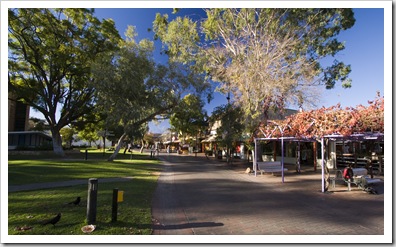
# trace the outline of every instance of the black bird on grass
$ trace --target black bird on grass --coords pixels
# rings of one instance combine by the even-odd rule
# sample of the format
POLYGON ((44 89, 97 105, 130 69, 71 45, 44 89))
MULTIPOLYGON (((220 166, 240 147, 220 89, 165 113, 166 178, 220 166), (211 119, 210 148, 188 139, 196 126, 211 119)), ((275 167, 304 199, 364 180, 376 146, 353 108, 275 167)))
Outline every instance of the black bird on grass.
POLYGON ((80 205, 81 199, 81 197, 78 197, 73 201, 65 204, 71 205, 72 204, 76 205, 80 205))
POLYGON ((56 223, 59 222, 59 221, 61 217, 61 213, 58 213, 56 216, 50 219, 43 222, 42 225, 52 224, 54 227, 56 223))

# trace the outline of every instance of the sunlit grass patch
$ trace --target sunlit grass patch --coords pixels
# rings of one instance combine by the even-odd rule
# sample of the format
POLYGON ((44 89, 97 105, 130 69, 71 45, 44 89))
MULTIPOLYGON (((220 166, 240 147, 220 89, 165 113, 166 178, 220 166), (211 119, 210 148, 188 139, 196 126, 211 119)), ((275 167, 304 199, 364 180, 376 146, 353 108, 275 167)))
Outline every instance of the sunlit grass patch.
POLYGON ((138 234, 151 234, 152 229, 151 222, 151 202, 161 168, 159 161, 142 156, 144 159, 122 159, 111 162, 99 160, 65 160, 61 159, 45 160, 9 160, 9 184, 26 184, 40 182, 64 181, 75 179, 87 179, 86 185, 20 192, 8 193, 8 234, 13 235, 17 234, 38 235, 67 235, 86 234, 80 230, 86 224, 88 183, 88 178, 99 178, 98 187, 96 229, 90 234, 109 235, 138 234), (116 222, 112 222, 112 195, 115 188, 124 191, 124 201, 118 204, 118 216, 116 222), (58 212, 62 213, 61 220, 54 226, 50 224, 45 226, 41 225, 42 221, 54 217, 58 212), (131 180, 121 182, 101 183, 101 179, 110 177, 132 177, 131 180), (77 195, 82 198, 81 205, 77 206, 65 204, 76 199, 77 195))
POLYGON ((158 170, 159 161, 154 159, 148 159, 144 156, 138 156, 138 158, 132 159, 118 159, 112 162, 104 160, 72 160, 62 159, 40 160, 33 159, 27 160, 8 160, 8 175, 9 185, 16 185, 34 183, 61 181, 80 179, 98 178, 123 177, 135 176, 149 172, 154 172, 158 170))

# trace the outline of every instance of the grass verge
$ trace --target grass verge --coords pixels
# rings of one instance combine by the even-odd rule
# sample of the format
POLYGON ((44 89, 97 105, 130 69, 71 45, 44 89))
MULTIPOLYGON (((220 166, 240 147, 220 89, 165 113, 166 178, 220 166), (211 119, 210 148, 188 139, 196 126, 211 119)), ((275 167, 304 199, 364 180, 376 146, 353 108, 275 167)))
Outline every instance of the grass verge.
MULTIPOLYGON (((66 160, 62 159, 40 160, 34 159, 26 160, 9 160, 9 184, 24 184, 28 183, 62 181, 74 179, 88 179, 94 177, 99 179, 97 203, 96 230, 90 234, 106 235, 151 234, 152 229, 151 220, 151 201, 156 185, 161 166, 158 160, 151 159, 144 155, 134 156, 132 160, 128 159, 130 155, 126 154, 125 159, 119 159, 113 162, 109 162, 101 160, 66 160), (112 195, 114 187, 124 192, 124 201, 118 204, 118 215, 116 223, 111 221, 112 213, 112 195), (106 177, 133 177, 131 181, 123 182, 100 183, 100 178, 106 177)), ((8 235, 18 234, 35 235, 72 235, 85 234, 80 229, 86 224, 86 220, 88 185, 80 185, 76 186, 21 192, 8 193, 8 235), (50 225, 42 226, 41 222, 54 216, 59 212, 63 213, 61 219, 55 226, 50 225), (69 205, 65 204, 74 200, 77 196, 81 196, 82 201, 80 206, 69 205)))
POLYGON ((8 180, 9 185, 17 185, 33 183, 64 181, 78 179, 101 178, 116 177, 139 176, 149 172, 154 172, 158 170, 158 166, 154 166, 159 162, 155 159, 150 159, 149 155, 134 153, 131 159, 131 154, 119 154, 116 160, 112 162, 107 162, 107 153, 105 157, 99 152, 89 153, 89 157, 86 161, 81 153, 71 154, 64 158, 56 158, 46 159, 47 155, 33 156, 9 156, 8 167, 8 180))

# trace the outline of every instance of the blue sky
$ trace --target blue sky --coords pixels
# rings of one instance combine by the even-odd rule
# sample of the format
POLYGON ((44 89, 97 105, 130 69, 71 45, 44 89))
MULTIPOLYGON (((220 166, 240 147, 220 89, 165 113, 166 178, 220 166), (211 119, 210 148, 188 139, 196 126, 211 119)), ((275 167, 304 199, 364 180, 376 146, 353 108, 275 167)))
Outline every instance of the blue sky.
MULTIPOLYGON (((116 8, 118 9, 99 8, 95 10, 95 15, 100 19, 105 19, 109 18, 113 19, 120 34, 124 37, 124 33, 128 26, 131 25, 136 27, 138 34, 137 40, 147 38, 154 41, 154 31, 148 31, 148 28, 152 28, 152 23, 155 19, 156 13, 167 14, 171 20, 175 15, 172 14, 173 8, 156 8, 150 9, 146 8, 128 9, 116 8)), ((227 103, 226 96, 219 93, 215 93, 215 99, 204 107, 210 115, 214 107, 227 103)), ((181 16, 188 15, 194 18, 204 18, 205 14, 202 9, 196 8, 190 9, 181 9, 178 14, 181 16)), ((155 40, 156 50, 154 56, 156 61, 162 63, 166 63, 167 59, 167 55, 160 55, 161 43, 158 39, 156 42, 155 40)))
MULTIPOLYGON (((336 84, 335 88, 331 90, 327 90, 323 89, 321 100, 317 104, 318 107, 324 106, 327 107, 340 103, 342 107, 352 106, 353 107, 360 104, 367 105, 367 101, 375 98, 377 90, 384 96, 384 8, 361 8, 358 4, 359 8, 354 8, 356 22, 352 28, 342 32, 338 35, 338 40, 345 41, 346 48, 338 53, 335 58, 346 63, 351 65, 352 69, 350 76, 352 80, 352 88, 348 89, 343 89, 340 84, 336 84)), ((145 6, 139 5, 135 8, 129 4, 127 8, 95 8, 95 14, 99 19, 108 18, 113 19, 120 34, 123 35, 128 25, 136 26, 138 34, 138 39, 146 38, 153 39, 154 33, 147 30, 151 27, 156 13, 167 13, 171 16, 172 8, 145 8, 145 6)), ((205 107, 209 115, 215 107, 226 103, 226 96, 216 92, 215 99, 205 107)), ((184 9, 179 12, 179 16, 187 14, 198 18, 204 17, 201 9, 184 9)), ((162 132, 170 126, 164 124, 156 125, 150 124, 151 131, 156 132, 162 132)), ((154 57, 158 61, 165 62, 167 59, 159 54, 161 43, 156 41, 157 50, 154 57)), ((31 116, 36 116, 39 114, 31 110, 31 116)), ((114 7, 120 6, 119 4, 114 7)))
MULTIPOLYGON (((373 100, 376 96, 378 90, 383 97, 384 91, 384 10, 380 8, 354 8, 356 22, 352 28, 340 33, 338 37, 339 41, 345 41, 346 48, 338 53, 335 57, 337 59, 351 65, 352 69, 350 76, 352 80, 352 88, 348 89, 341 88, 341 84, 336 84, 335 88, 331 90, 327 90, 323 89, 321 100, 317 105, 319 107, 323 106, 328 107, 340 103, 342 107, 352 106, 353 107, 360 104, 367 105, 367 100, 373 100)), ((95 9, 96 16, 99 18, 112 18, 115 22, 117 28, 122 36, 128 25, 136 26, 139 35, 137 39, 146 38, 153 39, 153 32, 148 32, 156 13, 168 13, 171 18, 172 9, 103 9, 95 9)), ((216 92, 215 98, 210 104, 205 107, 209 115, 215 107, 226 103, 226 96, 216 92)), ((182 9, 179 13, 181 16, 187 14, 196 17, 204 17, 201 9, 182 9)), ((165 124, 155 125, 150 124, 150 129, 155 132, 162 132, 169 126, 165 124)), ((161 44, 157 41, 156 59, 159 61, 166 61, 165 57, 158 54, 161 44)))
POLYGON ((355 106, 359 104, 367 105, 367 100, 371 100, 375 98, 377 90, 384 96, 384 13, 383 9, 354 9, 355 17, 356 21, 354 27, 339 34, 339 40, 346 41, 346 46, 345 50, 341 51, 337 54, 336 58, 346 63, 351 65, 352 69, 350 76, 352 80, 352 88, 348 89, 343 89, 340 84, 336 85, 335 89, 325 91, 322 103, 325 106, 330 106, 339 103, 344 107, 349 106, 355 106))
MULTIPOLYGON (((340 84, 336 85, 335 89, 324 91, 321 103, 317 106, 330 106, 339 103, 343 106, 355 106, 359 104, 367 105, 367 100, 374 99, 378 90, 383 96, 384 86, 384 13, 383 9, 369 9, 359 8, 354 10, 356 22, 352 28, 340 33, 338 40, 346 42, 346 48, 338 53, 335 58, 352 66, 352 71, 349 77, 353 80, 351 89, 343 89, 340 84)), ((138 38, 153 38, 153 32, 148 32, 156 13, 168 13, 171 18, 172 9, 95 9, 96 16, 99 18, 112 18, 115 22, 117 28, 122 36, 128 25, 136 26, 139 34, 138 38)), ((186 14, 204 17, 201 9, 182 9, 179 13, 181 16, 186 14)), ((221 99, 227 97, 219 94, 214 102, 207 107, 210 113, 213 105, 225 103, 221 99)), ((158 48, 156 58, 158 60, 164 61, 164 56, 159 55, 160 42, 155 42, 158 48)))

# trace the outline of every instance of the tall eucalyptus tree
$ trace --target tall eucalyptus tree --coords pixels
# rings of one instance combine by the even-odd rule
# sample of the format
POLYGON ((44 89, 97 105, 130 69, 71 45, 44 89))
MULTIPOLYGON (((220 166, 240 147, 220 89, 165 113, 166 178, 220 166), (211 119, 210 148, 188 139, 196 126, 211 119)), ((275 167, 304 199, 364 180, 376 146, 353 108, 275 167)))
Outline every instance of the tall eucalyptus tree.
POLYGON ((18 99, 29 105, 34 109, 42 113, 49 125, 52 133, 53 149, 56 154, 64 155, 60 131, 63 127, 92 112, 96 100, 95 91, 91 69, 92 63, 103 54, 116 49, 120 37, 112 19, 100 21, 93 15, 95 10, 74 8, 66 9, 57 9, 21 8, 8 10, 8 55, 8 80, 9 90, 16 94, 18 99), (60 116, 55 115, 60 111, 60 116))
POLYGON ((136 42, 136 38, 137 34, 133 26, 129 26, 125 34, 126 39, 120 43, 120 50, 98 61, 94 67, 95 81, 95 86, 98 91, 98 107, 106 113, 106 125, 112 126, 119 125, 123 126, 124 130, 124 134, 119 138, 117 148, 109 160, 113 160, 118 153, 122 142, 127 135, 139 129, 145 124, 161 115, 165 115, 169 116, 171 110, 177 106, 186 92, 195 93, 199 95, 207 91, 209 84, 204 80, 203 76, 192 72, 188 67, 180 63, 170 63, 166 65, 156 64, 152 54, 154 47, 153 42, 146 39, 136 42))
POLYGON ((281 110, 291 104, 301 105, 309 103, 315 103, 315 95, 314 86, 323 86, 327 89, 332 89, 337 82, 341 82, 344 88, 351 87, 351 82, 348 76, 351 70, 350 66, 334 59, 332 64, 322 64, 323 58, 331 57, 345 48, 344 43, 337 41, 337 35, 343 30, 351 28, 355 21, 353 11, 349 9, 328 8, 324 9, 284 9, 280 8, 262 9, 205 9, 206 17, 198 20, 190 17, 178 17, 169 22, 167 15, 157 14, 153 28, 157 37, 163 42, 165 50, 172 60, 185 63, 214 81, 220 82, 219 90, 226 93, 232 92, 234 103, 242 108, 246 126, 252 130, 256 128, 261 120, 266 122, 270 108, 281 110))

